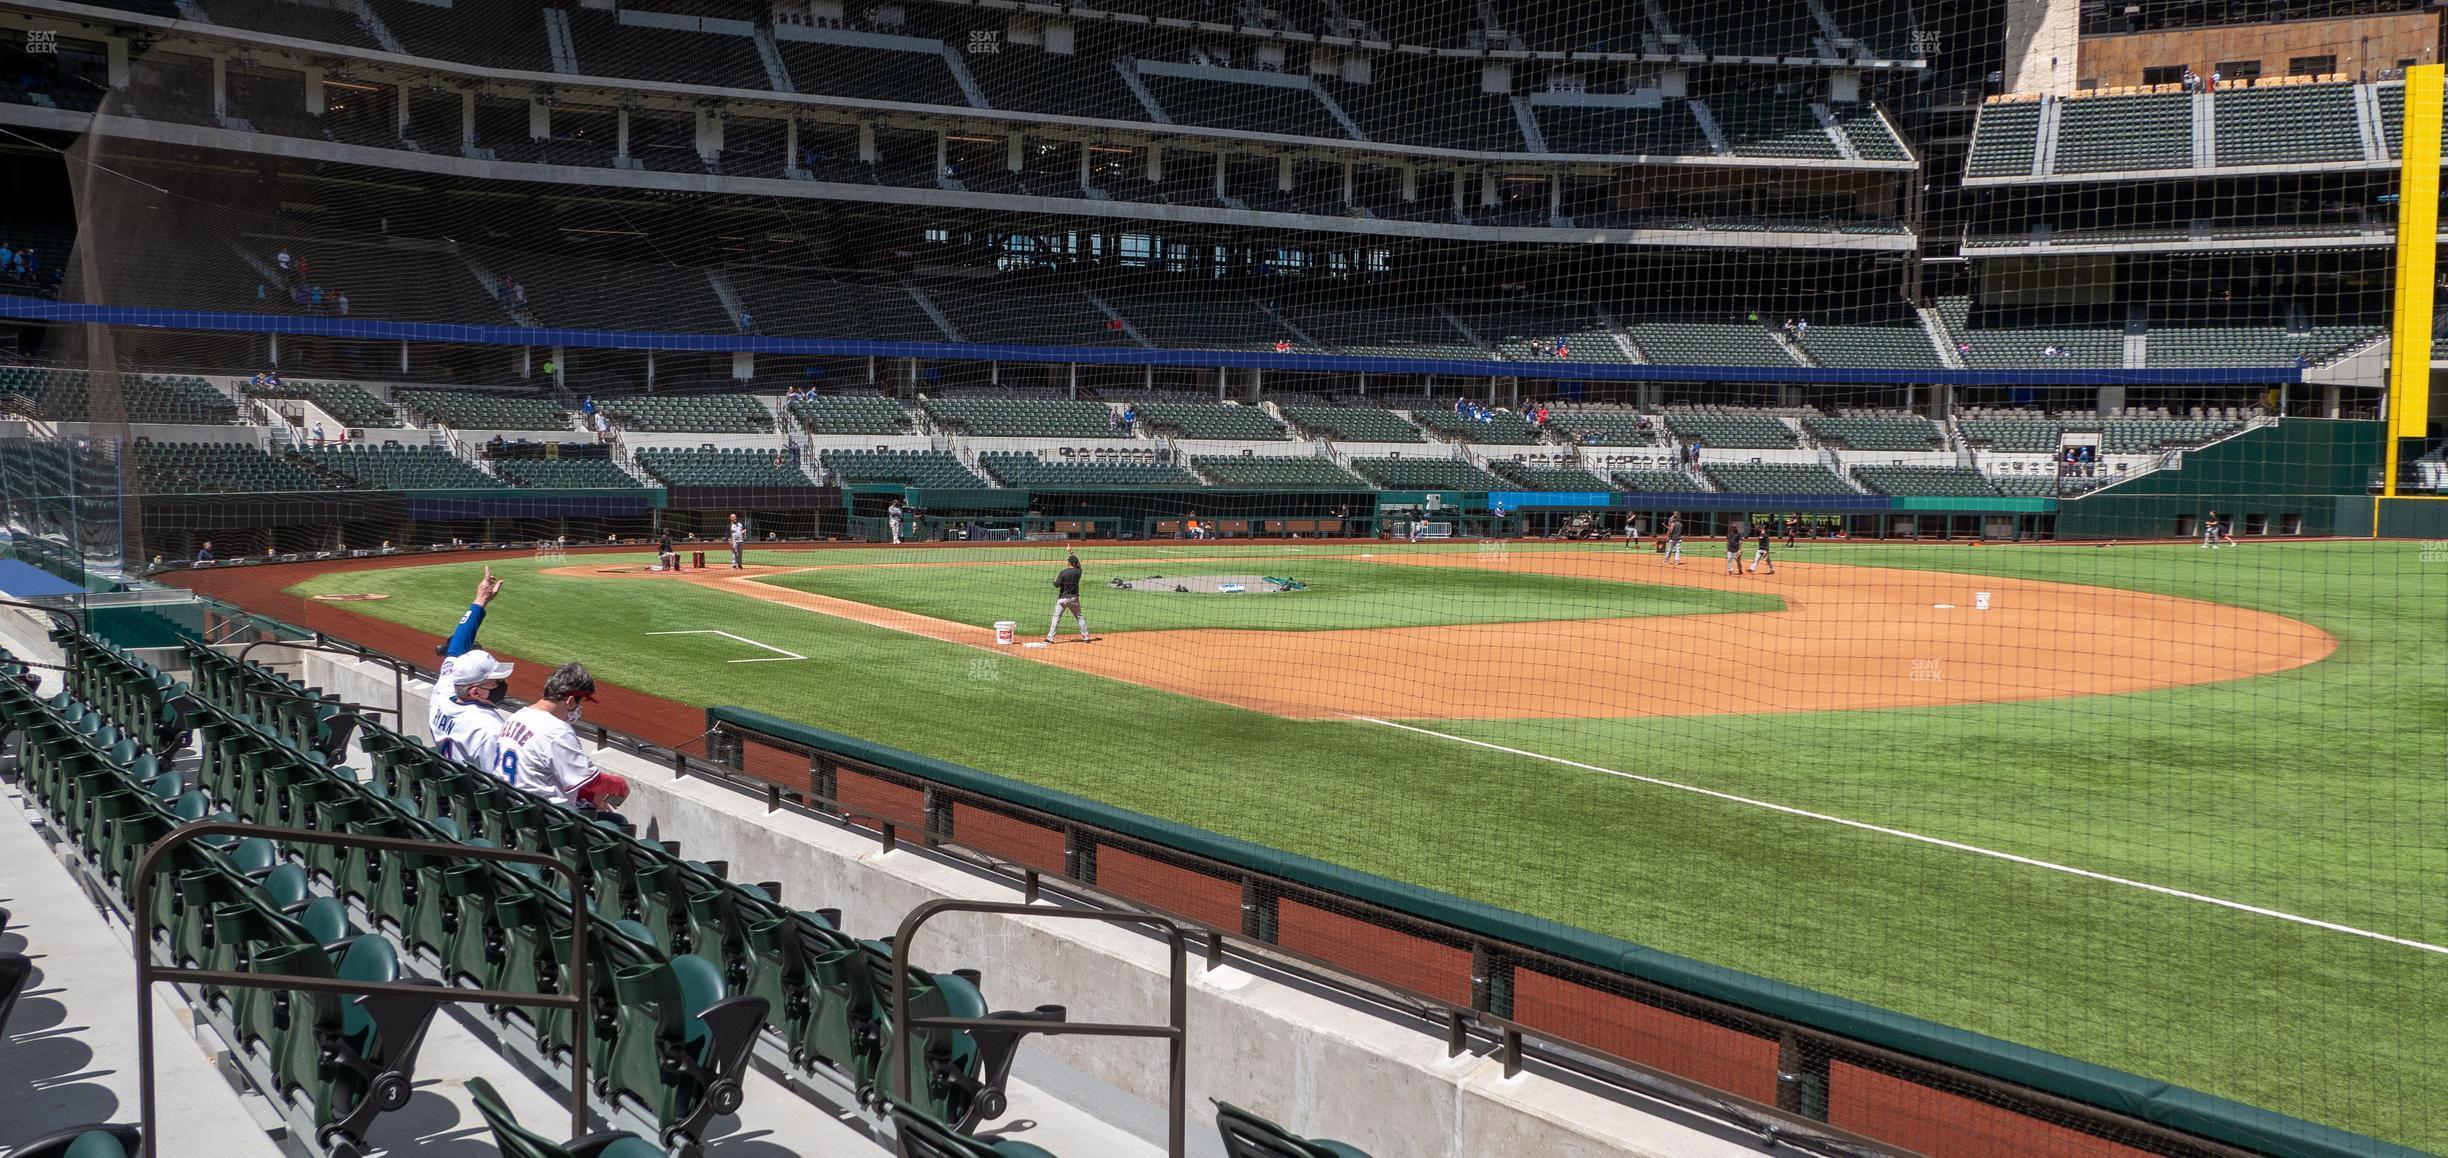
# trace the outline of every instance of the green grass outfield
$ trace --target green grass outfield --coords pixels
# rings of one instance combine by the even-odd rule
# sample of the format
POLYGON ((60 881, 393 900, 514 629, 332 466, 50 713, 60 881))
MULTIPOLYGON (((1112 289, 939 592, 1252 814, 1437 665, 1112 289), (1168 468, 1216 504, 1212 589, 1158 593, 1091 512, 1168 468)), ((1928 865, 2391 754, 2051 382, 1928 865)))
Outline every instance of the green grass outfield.
MULTIPOLYGON (((1312 630, 1378 628, 1779 610, 1784 602, 1776 596, 1539 575, 1390 566, 1351 559, 1244 556, 1217 550, 1212 558, 1146 564, 1129 555, 1110 563, 1084 558, 1082 590, 1092 629, 1105 632, 1200 628, 1312 630), (1310 585, 1307 590, 1262 594, 1182 594, 1159 582, 1157 591, 1111 589, 1106 581, 1189 575, 1263 575, 1293 578, 1310 585)), ((977 625, 1011 617, 1028 629, 1051 608, 1051 578, 1060 561, 1013 565, 977 565, 974 551, 964 561, 935 566, 841 567, 765 579, 775 585, 977 625)))
MULTIPOLYGON (((534 660, 584 659, 606 679, 693 704, 736 703, 1920 1016, 2431 1150, 2448 1146, 2448 955, 1463 743, 1464 739, 1646 776, 2436 946, 2448 944, 2448 561, 2429 562, 2418 544, 2301 543, 2205 552, 2190 546, 1974 548, 1803 545, 1785 558, 2048 579, 2196 597, 2301 617, 2340 639, 2331 659, 2275 676, 2131 695, 1916 710, 1613 720, 1420 723, 1438 736, 1358 722, 1294 722, 696 587, 539 576, 525 560, 495 566, 510 582, 484 637, 534 660), (647 638, 646 631, 722 629, 810 657, 805 663, 715 663, 762 654, 715 636, 647 638)), ((465 604, 476 563, 323 576, 300 592, 384 591, 394 598, 353 609, 444 633, 465 604)), ((1093 560, 1181 555, 1211 573, 1310 550, 1237 547, 1085 550, 1093 560)), ((811 556, 826 563, 1020 557, 1010 550, 874 549, 811 556)), ((948 597, 916 578, 871 597, 899 606, 948 597)), ((2079 651, 2075 635, 2031 645, 2079 651)))

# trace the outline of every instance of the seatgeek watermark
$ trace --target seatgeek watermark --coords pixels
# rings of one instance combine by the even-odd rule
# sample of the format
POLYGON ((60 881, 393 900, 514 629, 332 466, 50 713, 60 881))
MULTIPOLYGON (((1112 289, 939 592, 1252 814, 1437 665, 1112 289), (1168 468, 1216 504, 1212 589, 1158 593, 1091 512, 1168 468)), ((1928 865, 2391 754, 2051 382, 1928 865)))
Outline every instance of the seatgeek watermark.
POLYGON ((56 56, 59 50, 57 30, 30 29, 25 32, 23 51, 28 55, 47 55, 56 56))

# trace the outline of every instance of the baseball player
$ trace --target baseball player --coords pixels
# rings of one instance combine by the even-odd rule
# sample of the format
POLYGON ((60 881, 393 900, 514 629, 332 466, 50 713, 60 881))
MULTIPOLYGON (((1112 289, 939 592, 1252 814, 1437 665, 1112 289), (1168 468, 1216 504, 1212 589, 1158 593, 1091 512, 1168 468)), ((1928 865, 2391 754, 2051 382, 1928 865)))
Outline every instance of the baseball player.
POLYGON ((902 543, 902 527, 904 508, 901 499, 896 497, 891 503, 887 512, 891 543, 897 545, 902 543))
POLYGON ((1737 521, 1729 525, 1726 541, 1726 561, 1728 574, 1741 574, 1740 556, 1744 535, 1744 523, 1737 521))
POLYGON ((478 587, 475 598, 443 648, 443 658, 429 704, 429 734, 439 754, 482 768, 491 769, 502 721, 497 707, 513 668, 475 645, 488 606, 502 586, 487 567, 478 587))
POLYGON ((672 540, 670 532, 667 527, 660 534, 658 541, 658 562, 661 568, 668 573, 678 573, 680 569, 679 555, 672 540))
POLYGON ((1420 513, 1416 509, 1409 514, 1407 533, 1408 541, 1414 543, 1420 542, 1425 532, 1425 523, 1420 513))
POLYGON ((598 771, 583 749, 572 724, 582 717, 584 703, 595 701, 596 683, 583 664, 572 662, 561 665, 548 676, 538 700, 513 714, 502 726, 494 771, 515 787, 555 803, 595 812, 613 812, 627 798, 627 784, 619 775, 598 771))
POLYGON ((1095 641, 1086 625, 1080 602, 1079 587, 1081 572, 1080 562, 1075 554, 1067 556, 1067 565, 1052 581, 1057 594, 1046 640, 1050 644, 1055 642, 1062 615, 1067 608, 1074 617, 1083 643, 1095 641))
POLYGON ((744 544, 748 533, 746 528, 736 513, 729 515, 728 538, 732 558, 731 569, 744 569, 744 544))
POLYGON ((1753 556, 1749 564, 1749 571, 1756 573, 1765 565, 1767 574, 1776 574, 1771 555, 1771 543, 1774 536, 1774 524, 1772 523, 1760 529, 1755 541, 1753 556))
POLYGON ((1682 565, 1683 521, 1677 512, 1670 515, 1666 530, 1666 562, 1670 565, 1682 565))
POLYGON ((2200 545, 2203 549, 2217 549, 2220 544, 2220 522, 2218 512, 2212 511, 2207 514, 2202 525, 2202 539, 2200 545))

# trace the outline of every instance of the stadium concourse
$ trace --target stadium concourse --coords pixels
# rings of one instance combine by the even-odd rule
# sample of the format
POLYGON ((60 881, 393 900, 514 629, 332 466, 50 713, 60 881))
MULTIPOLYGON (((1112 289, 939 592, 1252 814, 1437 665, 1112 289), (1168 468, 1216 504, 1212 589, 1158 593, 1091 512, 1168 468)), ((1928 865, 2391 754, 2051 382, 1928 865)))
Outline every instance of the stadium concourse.
POLYGON ((0 0, 0 1158, 359 1155, 1436 1158, 1797 1153, 1836 1158, 2383 1158, 2448 1149, 2440 718, 2448 432, 2437 420, 2443 7, 2422 1, 1407 0, 1019 5, 958 0, 0 0))

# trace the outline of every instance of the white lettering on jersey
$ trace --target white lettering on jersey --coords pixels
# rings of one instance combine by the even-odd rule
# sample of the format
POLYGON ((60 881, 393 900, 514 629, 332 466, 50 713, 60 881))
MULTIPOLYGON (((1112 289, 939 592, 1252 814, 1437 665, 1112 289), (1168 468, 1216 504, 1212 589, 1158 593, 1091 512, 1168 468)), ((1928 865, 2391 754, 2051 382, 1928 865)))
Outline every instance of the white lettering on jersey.
POLYGON ((513 714, 502 726, 497 742, 494 771, 513 786, 563 805, 575 803, 577 792, 598 774, 590 758, 584 753, 573 727, 549 713, 529 706, 513 714))

